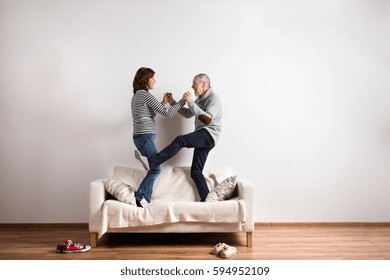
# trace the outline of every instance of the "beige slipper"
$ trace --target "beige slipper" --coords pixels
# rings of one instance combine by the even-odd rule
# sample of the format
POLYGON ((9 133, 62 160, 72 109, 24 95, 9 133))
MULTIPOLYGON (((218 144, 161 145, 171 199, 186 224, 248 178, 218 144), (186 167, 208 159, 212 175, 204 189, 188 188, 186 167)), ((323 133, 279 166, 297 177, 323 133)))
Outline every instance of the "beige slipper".
POLYGON ((215 245, 213 249, 213 253, 212 251, 213 254, 218 256, 223 249, 225 245, 226 246, 228 245, 224 243, 219 243, 215 245))
POLYGON ((237 253, 237 249, 236 248, 225 244, 219 254, 220 257, 223 258, 229 258, 235 254, 237 253))

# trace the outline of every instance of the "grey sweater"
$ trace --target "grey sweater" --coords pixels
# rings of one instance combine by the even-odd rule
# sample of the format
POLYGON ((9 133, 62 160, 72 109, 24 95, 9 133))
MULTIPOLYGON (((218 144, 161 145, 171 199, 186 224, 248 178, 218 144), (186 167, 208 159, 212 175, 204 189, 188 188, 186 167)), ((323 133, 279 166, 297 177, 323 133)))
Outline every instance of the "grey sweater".
POLYGON ((187 108, 183 107, 177 112, 184 117, 189 118, 195 116, 195 130, 199 130, 203 128, 209 132, 213 139, 216 144, 221 132, 222 105, 218 96, 214 92, 210 87, 204 95, 200 96, 194 101, 189 103, 187 108), (213 120, 209 125, 206 125, 198 119, 198 116, 202 114, 206 115, 213 120))

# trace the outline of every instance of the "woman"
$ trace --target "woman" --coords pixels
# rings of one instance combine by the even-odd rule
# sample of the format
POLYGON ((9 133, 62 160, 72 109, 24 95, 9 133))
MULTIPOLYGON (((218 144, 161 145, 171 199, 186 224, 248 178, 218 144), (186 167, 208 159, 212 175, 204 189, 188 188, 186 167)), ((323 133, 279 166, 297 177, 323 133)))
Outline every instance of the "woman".
MULTIPOLYGON (((150 157, 158 153, 155 142, 157 126, 156 126, 155 117, 158 113, 166 117, 170 117, 181 108, 185 105, 185 101, 182 99, 176 104, 169 93, 165 94, 162 102, 160 103, 150 92, 154 87, 156 81, 154 76, 155 72, 151 68, 141 67, 136 73, 133 82, 133 93, 134 93, 131 104, 133 120, 133 141, 139 152, 149 160, 150 157), (172 105, 169 109, 164 106, 169 102, 172 105)), ((135 193, 136 203, 138 207, 143 207, 141 201, 145 200, 148 204, 151 199, 153 189, 153 185, 161 170, 160 166, 157 166, 149 170, 147 174, 141 183, 138 189, 135 193)))

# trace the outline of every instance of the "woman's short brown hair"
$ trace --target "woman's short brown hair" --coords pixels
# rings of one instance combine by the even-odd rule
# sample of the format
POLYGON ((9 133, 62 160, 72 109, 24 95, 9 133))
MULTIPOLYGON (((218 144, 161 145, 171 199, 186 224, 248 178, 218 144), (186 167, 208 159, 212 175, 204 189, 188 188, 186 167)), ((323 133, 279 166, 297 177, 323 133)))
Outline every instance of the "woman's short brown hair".
POLYGON ((134 95, 138 90, 144 90, 148 91, 148 83, 149 79, 153 77, 155 73, 152 69, 146 67, 142 67, 138 69, 135 75, 133 82, 133 91, 134 95))

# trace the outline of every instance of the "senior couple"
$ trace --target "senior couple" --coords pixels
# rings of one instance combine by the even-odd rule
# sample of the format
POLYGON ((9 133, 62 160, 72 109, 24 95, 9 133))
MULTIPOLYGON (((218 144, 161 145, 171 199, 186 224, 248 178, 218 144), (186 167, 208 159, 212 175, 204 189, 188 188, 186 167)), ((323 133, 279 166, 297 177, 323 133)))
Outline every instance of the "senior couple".
POLYGON ((151 93, 155 83, 155 73, 151 68, 141 67, 136 73, 133 82, 133 97, 131 103, 133 122, 133 141, 139 152, 148 159, 149 167, 147 174, 141 183, 138 189, 135 193, 136 203, 138 207, 145 207, 150 202, 154 183, 161 171, 160 165, 177 154, 181 148, 194 148, 193 157, 191 167, 191 176, 195 183, 199 193, 201 202, 204 202, 209 192, 206 181, 202 173, 209 153, 214 147, 217 141, 221 131, 221 126, 222 106, 219 98, 214 92, 210 85, 210 78, 205 74, 198 74, 193 78, 192 85, 196 99, 194 101, 192 95, 188 92, 184 93, 181 99, 177 103, 173 98, 171 93, 165 93, 161 103, 151 93), (159 152, 156 147, 155 141, 156 135, 156 125, 155 118, 158 113, 166 117, 170 117, 177 112, 185 118, 195 117, 195 130, 188 134, 177 136, 169 145, 159 152))

